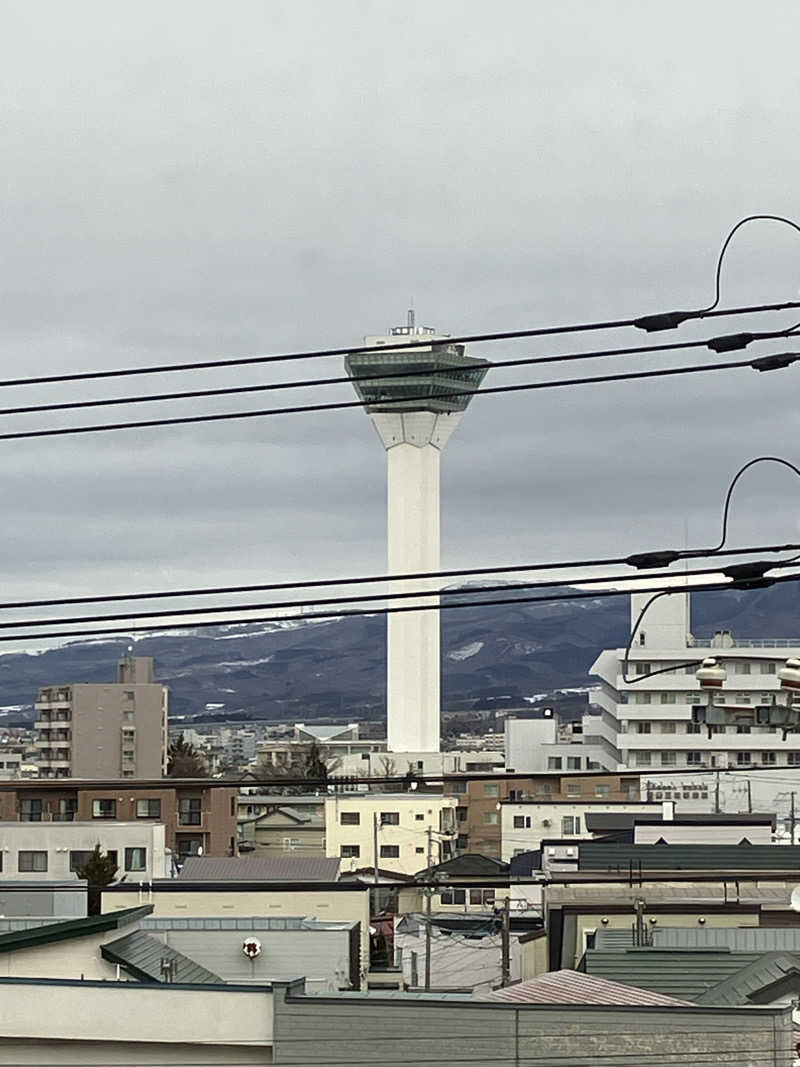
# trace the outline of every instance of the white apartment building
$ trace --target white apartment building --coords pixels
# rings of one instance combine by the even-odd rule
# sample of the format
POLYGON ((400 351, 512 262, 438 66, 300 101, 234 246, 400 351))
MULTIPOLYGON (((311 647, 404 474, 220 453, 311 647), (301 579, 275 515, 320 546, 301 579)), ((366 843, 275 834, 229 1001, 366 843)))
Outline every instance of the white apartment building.
POLYGON ((505 863, 525 852, 538 850, 544 840, 590 840, 596 835, 587 829, 586 816, 591 813, 638 814, 649 815, 656 818, 662 813, 662 804, 653 802, 621 801, 596 802, 586 801, 543 801, 538 800, 504 801, 500 802, 501 820, 501 857, 505 863))
POLYGON ((100 825, 88 822, 4 822, 0 823, 0 879, 12 881, 62 882, 77 879, 76 868, 83 864, 99 842, 103 853, 110 853, 117 863, 117 881, 124 876, 131 884, 170 876, 166 845, 164 824, 148 822, 135 823, 108 821, 100 825))
POLYGON ((456 835, 456 797, 412 791, 408 793, 335 794, 327 797, 325 803, 326 853, 327 857, 341 857, 341 871, 346 871, 349 863, 353 870, 377 866, 383 870, 411 875, 429 866, 429 842, 432 865, 437 864, 452 857, 456 835))
POLYGON ((615 716, 604 709, 594 714, 584 714, 580 724, 573 724, 570 730, 551 709, 541 709, 525 717, 508 716, 505 721, 506 753, 506 768, 509 772, 537 774, 549 771, 615 771, 623 767, 621 754, 616 746, 619 724, 615 716))
MULTIPOLYGON (((738 639, 726 630, 710 635, 693 634, 690 629, 690 594, 678 593, 656 600, 647 611, 632 646, 626 683, 623 671, 624 649, 602 651, 590 670, 602 680, 591 699, 620 723, 616 742, 625 766, 646 772, 684 769, 800 766, 800 733, 789 733, 785 740, 780 727, 757 722, 757 707, 771 704, 779 691, 778 671, 788 657, 800 657, 800 638, 738 639), (726 684, 712 694, 713 703, 724 710, 724 722, 707 725, 693 721, 692 707, 708 705, 709 691, 701 691, 695 676, 698 661, 710 656, 716 657, 727 672, 726 684), (665 667, 674 667, 670 672, 636 681, 638 677, 665 667)), ((649 595, 644 593, 631 596, 631 624, 632 628, 649 595)))

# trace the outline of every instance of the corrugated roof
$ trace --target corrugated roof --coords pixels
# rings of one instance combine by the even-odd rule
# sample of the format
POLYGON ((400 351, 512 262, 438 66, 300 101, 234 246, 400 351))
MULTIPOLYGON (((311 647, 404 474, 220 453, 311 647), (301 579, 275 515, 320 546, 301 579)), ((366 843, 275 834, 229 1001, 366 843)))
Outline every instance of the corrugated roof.
POLYGON ((644 948, 619 951, 587 950, 583 962, 586 973, 678 998, 696 1001, 710 990, 759 958, 760 953, 733 953, 722 950, 679 950, 665 951, 644 948))
POLYGON ((734 870, 739 871, 800 869, 800 846, 759 845, 660 844, 640 844, 593 842, 579 842, 578 847, 578 868, 583 871, 605 871, 628 870, 631 865, 649 870, 734 870))
POLYGON ((329 882, 338 880, 340 859, 324 857, 294 857, 290 856, 270 857, 260 856, 238 857, 204 857, 188 857, 177 879, 186 882, 219 881, 306 881, 329 882))
POLYGON ((162 960, 167 959, 174 962, 175 966, 173 981, 190 984, 225 984, 219 976, 167 945, 156 937, 139 930, 114 941, 101 946, 101 955, 109 962, 120 965, 133 975, 143 981, 164 982, 164 975, 161 968, 162 960))
POLYGON ((311 918, 289 917, 199 917, 158 917, 142 920, 141 930, 210 930, 265 931, 277 932, 281 931, 321 932, 353 929, 358 925, 358 920, 320 920, 311 918))
POLYGON ((698 1003, 713 1005, 729 1005, 733 1006, 753 1003, 753 997, 779 982, 783 983, 787 978, 792 980, 793 992, 800 992, 800 956, 792 953, 775 951, 763 954, 699 998, 698 1003))
POLYGON ((688 1006, 690 1002, 662 994, 580 972, 565 969, 540 975, 533 979, 521 982, 516 985, 494 991, 486 999, 526 1003, 565 1004, 642 1005, 688 1006))
POLYGON ((16 929, 0 934, 0 953, 81 937, 116 929, 141 920, 153 912, 153 904, 148 904, 101 914, 63 921, 48 922, 24 929, 16 929))
MULTIPOLYGON (((800 952, 800 927, 730 927, 710 928, 706 927, 656 927, 654 931, 656 947, 665 948, 677 947, 684 948, 703 948, 726 947, 735 952, 768 952, 777 951, 800 952)), ((596 942, 596 947, 602 946, 596 942)))

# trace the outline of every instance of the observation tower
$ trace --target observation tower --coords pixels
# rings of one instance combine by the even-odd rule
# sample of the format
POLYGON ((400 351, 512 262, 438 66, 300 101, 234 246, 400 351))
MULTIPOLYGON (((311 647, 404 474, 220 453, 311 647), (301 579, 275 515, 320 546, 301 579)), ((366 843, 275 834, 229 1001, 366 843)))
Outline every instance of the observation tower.
MULTIPOLYGON (((367 336, 364 343, 375 351, 350 353, 344 364, 387 452, 388 542, 388 574, 414 574, 440 570, 440 455, 487 372, 489 362, 465 355, 464 345, 453 343, 430 327, 416 327, 413 311, 409 311, 407 325, 392 328, 387 335, 367 336), (392 350, 392 344, 413 342, 414 349, 392 350)), ((394 752, 439 752, 440 733, 440 614, 438 610, 399 612, 387 616, 387 750, 394 752)), ((438 587, 438 580, 415 579, 391 584, 391 592, 414 593, 438 587)), ((414 599, 396 601, 397 606, 414 606, 414 599)), ((417 603, 438 604, 438 598, 429 597, 417 603)))

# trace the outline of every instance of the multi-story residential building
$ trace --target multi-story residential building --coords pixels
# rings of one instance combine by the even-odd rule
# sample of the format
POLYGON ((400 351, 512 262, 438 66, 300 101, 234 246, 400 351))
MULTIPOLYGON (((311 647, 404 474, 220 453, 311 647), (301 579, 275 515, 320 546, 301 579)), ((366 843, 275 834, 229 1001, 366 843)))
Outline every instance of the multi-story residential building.
POLYGON ((539 774, 548 771, 615 771, 622 767, 621 755, 616 746, 619 723, 606 709, 583 715, 580 723, 564 723, 552 709, 544 708, 529 713, 524 717, 508 716, 505 721, 506 755, 506 769, 510 772, 539 774))
POLYGON ((125 876, 127 881, 135 882, 167 877, 173 873, 166 849, 165 830, 163 823, 139 821, 129 822, 94 820, 90 822, 30 822, 4 823, 0 829, 0 874, 4 880, 29 882, 32 878, 43 881, 60 881, 77 876, 75 872, 89 857, 97 844, 117 863, 117 880, 125 876))
POLYGON ((413 791, 401 794, 334 794, 325 800, 326 856, 341 858, 343 870, 349 862, 354 868, 378 867, 382 870, 411 875, 428 866, 442 862, 452 855, 456 834, 455 797, 413 791))
POLYGON ((166 773, 167 751, 168 689, 154 680, 153 659, 140 657, 129 657, 119 662, 117 682, 109 685, 81 683, 40 688, 36 703, 37 763, 41 778, 153 778, 166 773))
POLYGON ((219 785, 207 779, 116 780, 103 781, 58 781, 24 780, 0 782, 0 837, 7 822, 72 822, 91 823, 100 829, 111 821, 163 823, 166 831, 165 845, 181 862, 187 855, 198 854, 217 856, 235 855, 237 850, 236 788, 219 785))
POLYGON ((554 773, 531 776, 516 774, 476 777, 470 780, 463 778, 445 778, 444 793, 456 800, 457 837, 455 846, 459 852, 477 853, 497 859, 501 857, 501 828, 500 807, 501 801, 535 799, 547 802, 554 800, 638 801, 641 796, 639 775, 635 773, 593 774, 576 772, 567 776, 554 773))
POLYGON ((649 814, 655 818, 661 814, 662 804, 653 802, 620 801, 610 802, 593 801, 588 799, 584 801, 571 800, 545 801, 541 799, 505 801, 500 804, 501 840, 501 857, 507 862, 517 855, 540 848, 543 840, 552 839, 571 840, 591 839, 594 835, 587 824, 587 816, 598 813, 633 814, 649 814))
MULTIPOLYGON (((602 681, 591 698, 619 723, 617 746, 627 767, 643 771, 698 770, 703 768, 780 767, 800 766, 800 733, 784 734, 778 725, 762 722, 759 708, 771 705, 779 690, 778 672, 787 658, 800 656, 800 638, 736 639, 732 634, 694 635, 690 629, 690 595, 677 593, 654 602, 648 609, 634 638, 626 681, 623 649, 602 651, 591 670, 602 681), (708 705, 709 694, 701 690, 695 675, 699 661, 715 656, 728 672, 726 684, 712 693, 713 704, 724 710, 722 722, 707 724, 693 721, 693 707, 708 705), (643 677, 663 668, 673 668, 667 673, 643 677)), ((632 628, 647 599, 647 593, 631 596, 632 628)))
POLYGON ((256 856, 277 854, 290 852, 298 856, 325 856, 325 798, 319 795, 282 797, 273 795, 260 795, 254 792, 240 794, 238 801, 239 850, 256 856))

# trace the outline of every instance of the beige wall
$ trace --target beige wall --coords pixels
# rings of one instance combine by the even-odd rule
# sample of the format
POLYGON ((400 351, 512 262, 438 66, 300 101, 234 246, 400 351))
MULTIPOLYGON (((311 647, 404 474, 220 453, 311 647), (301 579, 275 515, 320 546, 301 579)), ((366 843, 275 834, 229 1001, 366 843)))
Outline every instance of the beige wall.
POLYGON ((123 776, 123 768, 131 769, 122 759, 122 728, 135 727, 135 754, 134 777, 154 778, 166 773, 166 759, 167 689, 159 684, 125 684, 103 685, 72 685, 72 753, 71 776, 78 778, 107 778, 123 776), (133 701, 127 697, 127 693, 134 693, 133 701), (134 712, 130 718, 125 717, 129 711, 134 712))
POLYGON ((251 892, 195 890, 159 892, 156 885, 155 891, 148 893, 110 891, 103 894, 102 903, 103 912, 120 910, 148 903, 154 904, 153 917, 166 916, 216 917, 223 916, 254 917, 312 917, 322 920, 341 921, 358 921, 361 925, 361 947, 362 975, 365 975, 369 959, 369 924, 370 916, 369 891, 368 887, 329 891, 297 891, 290 889, 255 889, 251 892))
MULTIPOLYGON (((119 930, 112 930, 86 937, 66 939, 62 941, 25 948, 12 952, 0 953, 0 978, 25 977, 86 980, 115 979, 116 967, 102 959, 99 946, 107 941, 113 941, 136 929, 139 924, 119 930)), ((0 986, 0 999, 5 995, 0 986)), ((122 979, 127 980, 123 972, 122 979)))

